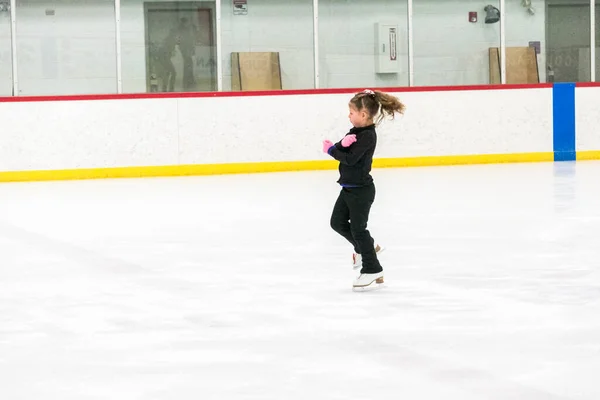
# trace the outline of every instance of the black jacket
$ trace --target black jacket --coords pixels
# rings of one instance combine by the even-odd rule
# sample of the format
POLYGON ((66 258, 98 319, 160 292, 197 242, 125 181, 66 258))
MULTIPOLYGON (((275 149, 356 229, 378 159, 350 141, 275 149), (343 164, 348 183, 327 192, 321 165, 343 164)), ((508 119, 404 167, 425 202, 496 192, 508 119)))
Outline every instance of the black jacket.
POLYGON ((369 126, 357 128, 353 127, 346 135, 356 134, 356 142, 346 148, 341 145, 341 141, 332 146, 328 151, 331 156, 340 162, 339 168, 340 178, 338 181, 342 186, 365 186, 373 182, 373 178, 370 174, 372 166, 373 155, 377 144, 377 136, 374 124, 369 126))

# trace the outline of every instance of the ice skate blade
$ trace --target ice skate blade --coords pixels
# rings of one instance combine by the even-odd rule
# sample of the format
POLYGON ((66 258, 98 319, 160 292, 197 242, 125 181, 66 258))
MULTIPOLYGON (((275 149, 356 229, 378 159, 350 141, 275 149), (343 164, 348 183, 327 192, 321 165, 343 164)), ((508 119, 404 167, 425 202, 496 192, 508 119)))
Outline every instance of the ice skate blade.
POLYGON ((385 283, 377 284, 373 283, 373 284, 366 286, 362 286, 354 287, 351 289, 355 292, 367 292, 380 290, 386 287, 385 283))
POLYGON ((385 278, 381 277, 379 278, 367 285, 355 286, 353 286, 353 291, 367 291, 376 290, 380 289, 384 287, 384 279, 385 278))

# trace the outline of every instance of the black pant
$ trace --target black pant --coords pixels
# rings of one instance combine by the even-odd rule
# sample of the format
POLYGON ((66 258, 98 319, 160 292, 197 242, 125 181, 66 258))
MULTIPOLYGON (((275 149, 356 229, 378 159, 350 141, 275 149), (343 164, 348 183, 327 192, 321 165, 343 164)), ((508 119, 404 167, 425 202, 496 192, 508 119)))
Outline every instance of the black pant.
POLYGON ((377 273, 383 270, 377 258, 374 246, 374 242, 367 228, 368 219, 370 210, 375 198, 375 185, 372 183, 367 186, 352 188, 342 188, 338 198, 333 209, 330 222, 332 229, 348 240, 354 247, 354 251, 362 255, 362 266, 361 273, 377 273))

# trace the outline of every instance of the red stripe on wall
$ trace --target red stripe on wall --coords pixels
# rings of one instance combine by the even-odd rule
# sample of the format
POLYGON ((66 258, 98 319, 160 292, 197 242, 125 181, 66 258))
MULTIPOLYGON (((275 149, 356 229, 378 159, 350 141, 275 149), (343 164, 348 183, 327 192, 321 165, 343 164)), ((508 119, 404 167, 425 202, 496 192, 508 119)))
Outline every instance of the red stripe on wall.
MULTIPOLYGON (((337 94, 355 93, 363 90, 366 88, 341 88, 339 89, 319 89, 252 91, 218 92, 161 93, 110 94, 76 95, 48 96, 28 96, 0 97, 0 102, 27 102, 72 101, 111 100, 144 99, 194 98, 240 97, 267 96, 304 95, 337 94)), ((475 85, 453 86, 399 87, 375 88, 370 88, 386 92, 425 92, 458 91, 504 90, 523 89, 530 89, 551 88, 552 84, 547 83, 543 84, 524 84, 502 85, 475 85)), ((600 85, 594 83, 589 86, 600 86, 600 85)))
POLYGON ((576 82, 575 85, 577 87, 600 87, 600 82, 576 82))

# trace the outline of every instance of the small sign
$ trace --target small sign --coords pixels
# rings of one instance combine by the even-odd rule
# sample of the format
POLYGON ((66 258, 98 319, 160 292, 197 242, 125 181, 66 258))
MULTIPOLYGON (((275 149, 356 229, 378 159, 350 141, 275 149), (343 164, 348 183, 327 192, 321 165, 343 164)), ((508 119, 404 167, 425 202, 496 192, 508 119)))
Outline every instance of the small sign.
POLYGON ((540 54, 541 52, 541 45, 540 41, 530 41, 529 43, 529 47, 531 47, 535 48, 536 54, 540 54))
POLYGON ((233 0, 233 11, 234 15, 247 15, 248 11, 248 9, 247 0, 233 0))

